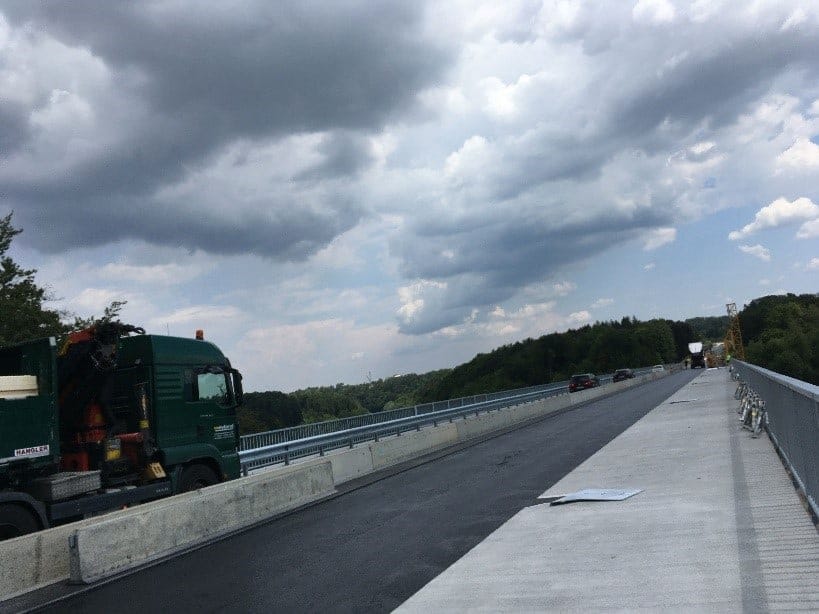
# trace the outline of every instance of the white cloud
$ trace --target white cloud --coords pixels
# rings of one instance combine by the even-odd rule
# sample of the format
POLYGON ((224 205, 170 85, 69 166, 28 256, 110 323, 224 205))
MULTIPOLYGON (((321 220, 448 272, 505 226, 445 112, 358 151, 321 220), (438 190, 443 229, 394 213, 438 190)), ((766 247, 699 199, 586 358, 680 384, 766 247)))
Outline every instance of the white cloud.
POLYGON ((487 139, 479 135, 475 135, 468 138, 462 145, 460 149, 450 154, 445 161, 444 170, 445 175, 455 180, 463 180, 469 175, 482 172, 491 153, 490 147, 487 139))
POLYGON ((323 380, 325 384, 335 381, 357 382, 364 381, 369 370, 378 378, 395 371, 397 364, 386 365, 386 360, 398 339, 395 326, 357 326, 353 320, 334 318, 293 324, 277 324, 267 327, 249 329, 236 346, 242 348, 240 367, 245 377, 251 381, 269 381, 271 376, 266 372, 272 369, 275 373, 273 377, 276 389, 289 391, 317 384, 323 380), (333 374, 333 380, 317 377, 317 370, 333 374), (337 352, 327 350, 328 348, 345 349, 337 352))
POLYGON ((659 24, 673 21, 676 15, 676 12, 673 4, 667 0, 638 0, 632 10, 632 15, 635 21, 640 22, 659 24))
POLYGON ((764 279, 760 279, 758 283, 762 286, 766 286, 770 285, 771 281, 768 279, 762 278, 764 279))
POLYGON ((98 316, 102 315, 103 310, 114 301, 124 300, 123 294, 115 290, 99 288, 87 288, 82 290, 79 294, 69 300, 69 304, 72 309, 76 309, 84 313, 89 313, 98 316))
POLYGON ((779 155, 776 160, 777 171, 780 172, 785 168, 800 169, 815 169, 819 168, 819 146, 806 138, 799 138, 793 145, 779 155))
POLYGON ((504 309, 500 306, 496 306, 490 313, 490 316, 498 318, 502 318, 506 317, 506 313, 504 309))
POLYGON ((610 298, 598 298, 591 306, 592 309, 596 309, 608 306, 614 303, 614 299, 610 298))
POLYGON ((757 244, 752 246, 746 245, 740 245, 739 248, 741 252, 751 255, 760 259, 767 262, 771 260, 770 251, 766 248, 761 245, 757 244))
POLYGON ((809 270, 819 270, 819 258, 812 258, 809 262, 806 267, 809 270))
POLYGON ((758 211, 755 216, 754 221, 746 225, 740 230, 729 233, 729 240, 739 240, 747 237, 761 230, 775 228, 813 219, 819 218, 819 205, 814 204, 809 198, 802 197, 790 202, 784 198, 779 198, 769 204, 758 211))
POLYGON ((591 319, 591 315, 589 311, 585 310, 570 313, 568 317, 568 322, 572 325, 578 325, 588 323, 591 319))
POLYGON ((183 266, 175 263, 142 266, 117 263, 108 263, 99 270, 99 277, 106 279, 124 282, 128 281, 140 283, 149 283, 165 285, 177 284, 192 280, 204 272, 202 267, 198 265, 183 266))
POLYGON ((791 29, 795 29, 802 24, 806 22, 808 18, 807 15, 802 7, 797 7, 787 18, 783 23, 781 27, 781 31, 786 31, 791 29))
POLYGON ((552 285, 557 296, 564 297, 574 291, 577 287, 575 283, 568 281, 564 281, 560 282, 557 282, 552 285))
POLYGON ((431 294, 435 294, 440 295, 441 291, 446 290, 448 285, 444 282, 439 282, 427 280, 421 280, 416 283, 398 288, 398 295, 402 306, 398 309, 397 314, 402 321, 408 324, 413 322, 425 308, 431 294))
POLYGON ((664 228, 658 228, 649 232, 645 238, 644 251, 652 251, 662 246, 673 242, 676 238, 677 230, 672 227, 666 227, 664 228))
POLYGON ((716 147, 716 143, 712 141, 704 141, 694 145, 689 148, 689 151, 695 155, 700 156, 712 150, 716 147))
POLYGON ((645 271, 649 271, 655 268, 656 264, 652 262, 644 265, 643 268, 645 271))
POLYGON ((173 324, 187 324, 194 323, 200 328, 206 327, 208 323, 221 320, 234 320, 242 316, 242 311, 233 306, 200 305, 177 309, 167 314, 154 317, 148 324, 161 329, 164 325, 173 324))
POLYGON ((805 222, 801 225, 796 235, 796 238, 801 239, 805 239, 819 237, 819 218, 805 222))

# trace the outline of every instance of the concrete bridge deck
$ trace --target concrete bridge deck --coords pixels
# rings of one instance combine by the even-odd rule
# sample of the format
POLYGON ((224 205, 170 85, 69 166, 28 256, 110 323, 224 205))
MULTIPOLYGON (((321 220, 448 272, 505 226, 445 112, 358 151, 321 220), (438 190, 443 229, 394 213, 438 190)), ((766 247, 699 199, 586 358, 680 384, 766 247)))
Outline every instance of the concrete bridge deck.
POLYGON ((638 488, 644 491, 620 502, 579 502, 551 507, 547 501, 523 509, 399 607, 398 612, 463 611, 516 612, 620 610, 733 611, 819 611, 819 535, 767 436, 754 439, 739 426, 733 386, 725 370, 712 369, 693 380, 545 492, 543 497, 590 488, 638 488))

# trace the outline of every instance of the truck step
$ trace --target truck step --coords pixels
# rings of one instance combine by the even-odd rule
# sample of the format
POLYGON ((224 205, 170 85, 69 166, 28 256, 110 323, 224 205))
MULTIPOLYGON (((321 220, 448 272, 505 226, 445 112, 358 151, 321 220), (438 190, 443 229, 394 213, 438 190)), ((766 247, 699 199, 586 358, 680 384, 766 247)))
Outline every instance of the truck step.
POLYGON ((30 492, 36 499, 49 502, 62 500, 100 489, 101 485, 100 471, 86 471, 82 472, 62 472, 46 477, 38 478, 32 481, 30 492))

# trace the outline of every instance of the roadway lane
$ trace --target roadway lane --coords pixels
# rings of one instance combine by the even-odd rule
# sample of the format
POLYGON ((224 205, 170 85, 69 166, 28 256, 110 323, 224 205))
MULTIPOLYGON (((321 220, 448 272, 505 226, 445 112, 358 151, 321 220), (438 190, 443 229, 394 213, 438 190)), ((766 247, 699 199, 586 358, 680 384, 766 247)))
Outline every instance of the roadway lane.
POLYGON ((564 476, 701 372, 688 370, 546 418, 537 423, 457 450, 435 461, 386 474, 383 479, 223 541, 125 577, 51 606, 50 612, 138 612, 175 611, 226 612, 365 611, 390 612, 524 507, 537 503, 537 497, 564 476))

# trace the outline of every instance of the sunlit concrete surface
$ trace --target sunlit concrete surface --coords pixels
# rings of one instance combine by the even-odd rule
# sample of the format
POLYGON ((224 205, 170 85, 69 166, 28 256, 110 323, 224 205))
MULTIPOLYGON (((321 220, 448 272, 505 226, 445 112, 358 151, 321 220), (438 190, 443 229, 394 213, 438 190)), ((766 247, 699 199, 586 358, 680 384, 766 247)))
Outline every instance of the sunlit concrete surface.
POLYGON ((754 440, 740 428, 731 384, 725 369, 704 372, 544 493, 544 497, 590 488, 643 488, 641 493, 622 502, 582 502, 556 506, 534 501, 398 608, 398 612, 465 611, 566 611, 619 610, 738 611, 819 610, 819 536, 766 435, 754 440))

